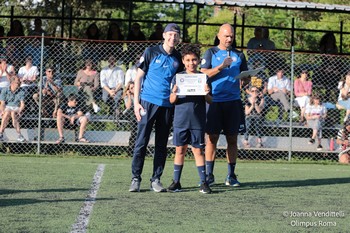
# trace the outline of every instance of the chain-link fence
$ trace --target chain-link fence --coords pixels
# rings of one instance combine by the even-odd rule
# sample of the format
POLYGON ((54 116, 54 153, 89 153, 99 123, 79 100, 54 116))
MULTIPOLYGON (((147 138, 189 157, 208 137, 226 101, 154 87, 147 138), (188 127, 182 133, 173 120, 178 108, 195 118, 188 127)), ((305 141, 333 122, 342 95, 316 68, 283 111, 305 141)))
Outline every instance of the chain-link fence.
MULTIPOLYGON (((101 155, 131 155, 137 124, 132 110, 126 109, 124 99, 120 91, 117 98, 104 97, 100 77, 102 68, 108 66, 111 55, 116 59, 116 65, 124 72, 124 79, 130 79, 129 75, 134 73, 134 63, 146 47, 161 43, 159 42, 114 42, 25 37, 3 38, 4 46, 1 50, 7 59, 7 63, 13 65, 16 73, 25 65, 29 56, 32 58, 32 65, 38 68, 37 80, 30 82, 30 91, 25 91, 25 109, 19 120, 22 134, 26 142, 18 142, 18 133, 9 123, 3 134, 2 151, 6 153, 33 153, 52 154, 63 153, 101 155), (56 120, 58 106, 68 103, 70 94, 74 94, 78 97, 77 101, 83 105, 82 109, 89 120, 83 135, 79 130, 81 125, 75 121, 71 126, 67 121, 61 137, 56 120), (86 69, 87 65, 93 65, 81 80, 77 78, 82 69, 86 69), (49 75, 45 70, 54 70, 53 81, 46 84, 49 75), (83 79, 86 83, 78 88, 79 84, 83 79), (59 87, 58 90, 52 87, 52 83, 59 87), (79 141, 82 137, 90 142, 79 141)), ((338 131, 342 126, 347 111, 336 109, 339 92, 338 83, 349 69, 349 58, 345 56, 269 51, 246 51, 249 69, 263 67, 265 68, 252 78, 250 84, 242 84, 242 102, 247 106, 256 89, 260 103, 263 99, 263 109, 260 115, 247 114, 248 131, 246 135, 239 135, 239 157, 243 159, 288 159, 292 158, 337 159, 337 146, 331 138, 336 138, 338 131), (320 95, 321 100, 327 111, 327 115, 316 128, 319 128, 314 144, 310 142, 313 132, 311 122, 307 122, 305 115, 308 111, 309 99, 298 101, 298 90, 310 97, 311 93, 320 95), (285 100, 281 100, 270 93, 278 79, 269 78, 276 75, 278 70, 284 70, 283 76, 289 83, 285 100), (312 83, 312 90, 308 92, 301 81, 304 72, 312 83), (318 148, 318 137, 322 137, 320 142, 322 149, 318 148), (299 106, 305 103, 304 110, 299 106), (296 82, 302 83, 295 86, 296 82)), ((225 136, 221 135, 218 145, 217 156, 224 157, 226 145, 225 136)), ((154 137, 151 137, 148 149, 150 157, 153 151, 154 137)), ((172 138, 170 134, 169 139, 169 155, 173 154, 172 138)), ((202 46, 202 51, 208 48, 202 46)), ((177 47, 181 50, 182 44, 177 47)))

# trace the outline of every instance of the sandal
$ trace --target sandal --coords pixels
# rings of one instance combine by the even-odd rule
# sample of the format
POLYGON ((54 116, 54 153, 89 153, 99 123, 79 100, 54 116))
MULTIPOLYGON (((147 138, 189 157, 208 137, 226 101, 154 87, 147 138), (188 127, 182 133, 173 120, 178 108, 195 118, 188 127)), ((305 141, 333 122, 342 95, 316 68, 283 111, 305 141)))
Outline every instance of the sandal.
POLYGON ((80 138, 79 137, 78 142, 83 143, 89 143, 89 142, 86 138, 82 137, 83 138, 80 138))
POLYGON ((56 144, 60 144, 65 142, 65 138, 64 137, 60 137, 56 142, 56 144))

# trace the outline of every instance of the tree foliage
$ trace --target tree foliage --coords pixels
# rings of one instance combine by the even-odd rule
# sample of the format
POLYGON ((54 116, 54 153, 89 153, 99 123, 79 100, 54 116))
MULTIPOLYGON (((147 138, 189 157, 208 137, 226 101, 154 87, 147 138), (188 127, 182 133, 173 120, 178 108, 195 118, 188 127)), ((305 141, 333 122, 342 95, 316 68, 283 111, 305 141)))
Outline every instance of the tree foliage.
MULTIPOLYGON (((291 36, 292 18, 296 29, 294 36, 294 45, 297 50, 317 50, 319 41, 325 31, 334 31, 339 47, 340 37, 340 22, 343 22, 343 32, 350 32, 350 14, 343 14, 327 12, 287 10, 259 8, 243 8, 219 7, 187 4, 138 2, 107 0, 66 0, 63 16, 68 18, 71 14, 80 20, 73 20, 72 31, 72 37, 83 38, 88 25, 94 21, 88 18, 104 19, 95 21, 101 31, 101 39, 105 39, 108 26, 110 20, 118 21, 125 37, 130 27, 129 16, 129 9, 132 8, 131 20, 140 23, 143 31, 147 37, 152 33, 156 22, 161 22, 164 26, 168 22, 177 22, 183 29, 185 37, 183 41, 196 42, 197 38, 199 43, 212 44, 218 29, 218 25, 227 22, 233 23, 233 18, 236 13, 237 18, 236 39, 238 47, 245 47, 248 41, 252 37, 255 26, 262 26, 270 28, 270 37, 279 49, 290 49, 292 41, 291 36), (205 25, 200 25, 197 35, 196 30, 197 7, 200 11, 198 22, 205 25), (322 32, 307 32, 303 29, 320 30, 322 32), (244 30, 241 26, 243 22, 244 15, 244 30)), ((0 6, 0 14, 5 17, 10 15, 11 6, 14 6, 14 15, 22 21, 27 35, 29 28, 33 28, 33 17, 44 17, 43 26, 49 35, 60 36, 61 32, 62 0, 5 0, 0 6), (57 17, 57 19, 50 18, 57 17)), ((336 4, 347 5, 349 0, 312 0, 316 3, 336 4)), ((343 52, 350 53, 350 34, 343 34, 343 52)), ((7 33, 9 29, 10 18, 4 18, 1 23, 7 33)), ((64 36, 69 37, 69 20, 64 21, 64 36)))

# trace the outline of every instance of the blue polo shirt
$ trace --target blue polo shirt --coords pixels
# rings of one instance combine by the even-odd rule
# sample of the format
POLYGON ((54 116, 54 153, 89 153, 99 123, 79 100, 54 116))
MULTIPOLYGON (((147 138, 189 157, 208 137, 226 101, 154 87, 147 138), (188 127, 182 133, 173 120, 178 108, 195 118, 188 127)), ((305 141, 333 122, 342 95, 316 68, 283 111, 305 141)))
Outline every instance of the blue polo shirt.
MULTIPOLYGON (((174 128, 189 129, 199 129, 204 130, 206 121, 206 104, 204 96, 191 96, 179 95, 177 100, 175 104, 174 119, 173 124, 174 128)), ((172 81, 172 84, 176 84, 176 77, 175 75, 172 81)), ((184 70, 181 74, 186 72, 184 70)))
MULTIPOLYGON (((216 75, 208 79, 208 82, 211 87, 211 90, 213 98, 213 102, 225 102, 240 99, 240 81, 233 78, 241 72, 248 69, 246 59, 244 54, 236 49, 229 50, 229 54, 233 61, 230 66, 224 69, 216 75)), ((224 60, 228 54, 228 50, 221 50, 217 47, 213 47, 206 51, 202 60, 201 68, 210 69, 214 68, 222 64, 224 60)))
POLYGON ((170 94, 170 83, 174 75, 179 72, 183 70, 183 65, 181 61, 181 56, 179 52, 175 50, 170 54, 169 54, 164 50, 162 45, 151 47, 146 49, 140 60, 139 68, 143 70, 145 74, 143 81, 141 93, 141 99, 156 105, 166 107, 173 107, 169 100, 170 94))
POLYGON ((21 101, 24 101, 24 96, 25 96, 24 92, 22 88, 19 88, 14 92, 11 91, 10 86, 9 87, 3 88, 1 91, 0 97, 0 101, 5 101, 5 105, 8 106, 15 107, 19 107, 21 101))

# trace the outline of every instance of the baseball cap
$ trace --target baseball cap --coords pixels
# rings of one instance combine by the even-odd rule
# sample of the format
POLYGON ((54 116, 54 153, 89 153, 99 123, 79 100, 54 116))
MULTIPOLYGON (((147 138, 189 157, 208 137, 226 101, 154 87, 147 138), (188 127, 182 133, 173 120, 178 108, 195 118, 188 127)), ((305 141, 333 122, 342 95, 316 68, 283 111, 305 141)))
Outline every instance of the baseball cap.
POLYGON ((174 23, 171 23, 167 25, 164 30, 164 34, 165 32, 174 31, 172 32, 180 33, 180 29, 178 25, 174 23))

